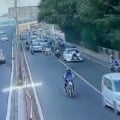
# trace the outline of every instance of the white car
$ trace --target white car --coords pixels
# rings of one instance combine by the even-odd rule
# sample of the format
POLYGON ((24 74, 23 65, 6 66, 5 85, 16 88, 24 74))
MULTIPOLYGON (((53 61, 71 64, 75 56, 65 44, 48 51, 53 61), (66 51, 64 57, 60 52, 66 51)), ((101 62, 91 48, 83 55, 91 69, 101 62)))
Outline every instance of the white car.
POLYGON ((63 57, 64 61, 70 62, 73 61, 83 61, 83 59, 81 55, 81 54, 77 48, 73 47, 69 48, 66 48, 63 53, 63 57))
POLYGON ((1 65, 3 63, 5 63, 5 57, 3 53, 3 50, 0 50, 0 61, 1 65))
POLYGON ((101 87, 102 91, 102 96, 103 106, 108 106, 114 109, 114 111, 116 114, 120 112, 120 73, 112 73, 108 74, 105 74, 102 79, 102 85, 101 83, 102 89, 101 87))
POLYGON ((8 41, 8 36, 4 34, 4 35, 1 36, 0 41, 8 41))

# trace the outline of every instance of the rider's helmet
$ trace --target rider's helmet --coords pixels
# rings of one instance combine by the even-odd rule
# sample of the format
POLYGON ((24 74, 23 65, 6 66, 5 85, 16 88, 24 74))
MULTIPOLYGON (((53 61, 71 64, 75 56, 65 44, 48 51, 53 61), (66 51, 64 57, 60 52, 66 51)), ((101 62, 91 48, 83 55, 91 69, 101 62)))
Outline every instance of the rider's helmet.
POLYGON ((70 68, 66 68, 66 70, 68 73, 72 73, 70 68))

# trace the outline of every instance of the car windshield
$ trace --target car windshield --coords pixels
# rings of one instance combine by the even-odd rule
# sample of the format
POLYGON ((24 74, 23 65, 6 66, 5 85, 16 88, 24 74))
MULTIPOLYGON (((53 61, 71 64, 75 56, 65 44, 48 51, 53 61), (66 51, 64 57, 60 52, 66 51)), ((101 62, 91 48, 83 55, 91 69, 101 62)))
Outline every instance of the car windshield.
POLYGON ((68 55, 70 53, 78 53, 80 52, 76 49, 72 49, 67 51, 68 55))
POLYGON ((32 45, 35 46, 39 46, 41 44, 38 42, 33 42, 32 45))
POLYGON ((115 90, 116 92, 120 92, 120 80, 114 82, 115 90))
POLYGON ((48 43, 46 42, 40 42, 40 45, 44 46, 48 46, 48 43))

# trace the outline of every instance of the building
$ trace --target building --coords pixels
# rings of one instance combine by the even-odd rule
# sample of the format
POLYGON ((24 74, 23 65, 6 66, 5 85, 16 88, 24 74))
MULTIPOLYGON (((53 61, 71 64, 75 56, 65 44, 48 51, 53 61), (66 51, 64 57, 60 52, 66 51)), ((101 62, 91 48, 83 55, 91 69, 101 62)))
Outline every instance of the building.
MULTIPOLYGON (((38 13, 39 11, 37 6, 24 6, 22 7, 17 7, 17 10, 18 20, 36 20, 38 15, 38 13)), ((14 7, 10 8, 9 7, 8 13, 10 18, 14 18, 15 16, 15 12, 14 7)))
POLYGON ((30 31, 31 25, 37 24, 37 21, 33 21, 31 22, 27 22, 19 24, 19 31, 20 33, 19 34, 22 32, 30 31))

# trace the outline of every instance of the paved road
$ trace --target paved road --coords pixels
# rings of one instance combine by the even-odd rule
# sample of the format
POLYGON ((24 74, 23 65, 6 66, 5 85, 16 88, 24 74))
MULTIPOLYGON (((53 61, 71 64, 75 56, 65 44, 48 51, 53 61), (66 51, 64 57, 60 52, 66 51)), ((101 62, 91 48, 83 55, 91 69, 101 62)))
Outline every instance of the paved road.
POLYGON ((5 42, 0 42, 0 49, 3 49, 4 52, 6 57, 6 64, 0 65, 0 120, 5 120, 6 115, 7 111, 8 95, 8 93, 4 93, 1 91, 5 88, 9 87, 10 83, 11 72, 12 64, 12 60, 11 62, 12 58, 12 45, 13 33, 14 29, 13 27, 9 27, 5 26, 7 27, 0 27, 0 30, 4 30, 7 35, 8 35, 9 39, 9 41, 5 42))
MULTIPOLYGON (((101 95, 94 90, 79 78, 77 76, 75 83, 75 97, 72 99, 68 98, 65 94, 63 89, 63 85, 64 83, 62 77, 65 71, 65 66, 52 56, 51 57, 47 57, 39 53, 31 56, 30 52, 26 52, 27 57, 31 72, 34 82, 41 82, 43 85, 40 87, 36 88, 39 99, 43 112, 45 120, 103 120, 119 120, 120 116, 115 115, 113 111, 114 110, 112 110, 108 108, 104 109, 102 105, 101 99, 101 95)), ((99 90, 100 90, 101 80, 101 78, 104 73, 108 73, 109 71, 108 69, 91 61, 86 59, 83 63, 66 63, 69 65, 78 73, 84 78, 90 82, 93 86, 99 90)))

